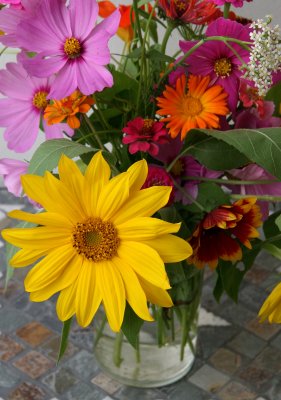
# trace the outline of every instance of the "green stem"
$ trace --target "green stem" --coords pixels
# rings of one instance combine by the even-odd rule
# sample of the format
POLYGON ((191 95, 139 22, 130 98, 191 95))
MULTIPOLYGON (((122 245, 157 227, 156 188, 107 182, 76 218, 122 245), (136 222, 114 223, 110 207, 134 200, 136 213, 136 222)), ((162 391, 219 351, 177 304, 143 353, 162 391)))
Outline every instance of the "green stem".
POLYGON ((161 347, 164 345, 164 327, 162 313, 162 309, 160 306, 157 311, 157 332, 158 342, 158 346, 161 347))
POLYGON ((231 3, 227 2, 224 4, 223 15, 223 16, 226 20, 228 18, 230 9, 231 7, 231 3))
POLYGON ((281 196, 276 196, 262 195, 258 195, 254 194, 250 195, 232 194, 229 196, 234 199, 241 199, 254 197, 258 199, 258 200, 276 202, 280 202, 281 200, 281 196))
POLYGON ((135 18, 135 23, 136 29, 140 43, 143 45, 143 40, 141 31, 141 27, 140 22, 138 8, 138 0, 133 0, 133 7, 135 18))
MULTIPOLYGON (((97 136, 98 135, 110 133, 108 134, 117 133, 121 134, 121 131, 117 129, 109 129, 111 130, 106 130, 96 131, 97 136)), ((75 141, 78 143, 90 137, 92 137, 92 133, 85 135, 79 139, 75 141)))
POLYGON ((202 211, 205 212, 205 208, 197 201, 186 191, 174 180, 173 179, 173 183, 177 190, 181 192, 184 197, 185 197, 195 205, 202 211))
POLYGON ((173 307, 172 306, 170 310, 171 312, 171 338, 173 342, 175 339, 175 328, 174 313, 173 307))
POLYGON ((107 151, 106 150, 98 135, 97 134, 95 129, 90 120, 87 116, 88 115, 84 114, 84 118, 87 124, 91 130, 93 135, 97 142, 101 150, 107 151))
POLYGON ((97 331, 94 343, 94 347, 96 347, 103 334, 103 332, 107 319, 106 315, 104 315, 100 326, 97 330, 97 331))
POLYGON ((95 95, 93 95, 93 98, 97 107, 96 109, 95 107, 95 112, 96 112, 99 118, 105 129, 110 129, 110 126, 106 120, 100 108, 99 102, 95 95))
POLYGON ((8 47, 4 47, 0 52, 0 57, 8 48, 8 47))
POLYGON ((114 344, 113 361, 115 365, 115 366, 120 367, 121 364, 123 360, 121 357, 121 353, 123 341, 123 336, 124 336, 122 331, 116 333, 116 336, 114 344))
POLYGON ((162 41, 161 49, 161 53, 164 54, 165 54, 166 50, 166 47, 169 39, 173 30, 174 30, 175 26, 172 22, 169 22, 166 29, 165 34, 162 41))
POLYGON ((277 180, 251 180, 247 181, 243 180, 234 180, 230 179, 214 178, 200 177, 192 176, 185 176, 181 178, 184 180, 190 180, 206 182, 219 183, 227 185, 250 185, 265 184, 269 184, 276 183, 279 181, 277 180))

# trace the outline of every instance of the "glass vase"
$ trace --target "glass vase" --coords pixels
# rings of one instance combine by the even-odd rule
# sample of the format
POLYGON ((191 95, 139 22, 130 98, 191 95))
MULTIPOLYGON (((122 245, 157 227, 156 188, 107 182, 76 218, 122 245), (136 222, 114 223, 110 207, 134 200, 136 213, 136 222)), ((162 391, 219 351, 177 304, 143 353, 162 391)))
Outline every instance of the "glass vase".
POLYGON ((184 281, 178 282, 177 295, 178 299, 171 308, 162 308, 151 305, 150 310, 155 320, 154 322, 144 322, 140 330, 136 348, 128 342, 122 331, 116 334, 110 330, 103 312, 100 310, 95 319, 95 338, 94 353, 100 368, 108 375, 114 379, 126 385, 145 388, 160 387, 175 382, 189 372, 195 359, 197 338, 197 327, 203 277, 203 272, 191 267, 187 268, 193 268, 191 273, 184 281))

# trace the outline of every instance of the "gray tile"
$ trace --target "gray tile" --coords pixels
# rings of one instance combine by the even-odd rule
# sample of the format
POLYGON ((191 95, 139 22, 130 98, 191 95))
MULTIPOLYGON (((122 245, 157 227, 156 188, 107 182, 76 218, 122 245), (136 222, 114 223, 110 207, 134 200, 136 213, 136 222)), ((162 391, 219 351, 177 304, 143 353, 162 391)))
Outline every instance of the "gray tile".
POLYGON ((60 395, 66 392, 73 386, 77 383, 78 379, 75 377, 70 369, 62 367, 63 368, 57 368, 53 373, 49 374, 42 379, 42 382, 54 392, 60 395))
POLYGON ((254 312, 258 312, 258 311, 267 297, 267 294, 264 289, 260 288, 255 285, 249 284, 248 283, 239 294, 239 301, 241 301, 245 304, 247 304, 247 308, 253 310, 254 312))
POLYGON ((218 348, 222 346, 236 334, 237 334, 238 328, 232 325, 233 326, 222 326, 216 327, 212 326, 208 327, 200 327, 199 332, 198 348, 198 352, 199 356, 205 359, 215 352, 218 348))
POLYGON ((142 389, 131 387, 122 387, 118 392, 114 394, 114 398, 115 398, 119 400, 168 400, 169 398, 165 395, 161 393, 158 389, 142 389))
POLYGON ((99 371, 99 369, 93 354, 85 350, 83 350, 79 352, 73 357, 67 361, 67 367, 71 369, 73 373, 75 373, 79 376, 84 379, 92 379, 99 371))
POLYGON ((11 388, 18 384, 21 380, 22 379, 22 375, 12 368, 5 363, 0 362, 0 388, 11 388))
POLYGON ((106 397, 106 393, 103 393, 92 385, 90 386, 82 382, 80 382, 80 383, 76 385, 60 398, 60 400, 102 400, 106 397))
POLYGON ((168 395, 167 399, 170 400, 184 400, 210 400, 210 395, 203 390, 189 382, 186 378, 185 378, 180 381, 175 383, 175 384, 160 389, 161 392, 166 394, 168 395))
POLYGON ((279 349, 275 348, 269 346, 269 347, 266 348, 256 357, 255 362, 256 367, 262 369, 269 371, 275 374, 280 374, 281 372, 281 352, 279 349))
POLYGON ((241 303, 236 304, 233 302, 230 303, 220 308, 219 315, 220 315, 228 321, 234 323, 232 324, 243 326, 247 323, 252 320, 256 317, 256 312, 253 311, 248 309, 247 306, 241 303))
POLYGON ((250 333, 245 331, 243 331, 237 335, 232 341, 228 342, 228 346, 238 352, 249 357, 249 358, 253 358, 262 351, 262 349, 266 347, 266 342, 260 338, 259 338, 253 334, 250 333))
POLYGON ((270 381, 270 385, 268 391, 265 393, 266 399, 273 400, 281 400, 281 381, 280 377, 277 377, 270 381))
POLYGON ((206 364, 193 375, 189 378, 189 381, 207 392, 211 393, 215 393, 230 380, 229 376, 220 372, 206 364))
POLYGON ((5 333, 11 332, 15 330, 21 326, 31 321, 31 318, 25 314, 9 306, 0 310, 0 331, 4 332, 5 333))

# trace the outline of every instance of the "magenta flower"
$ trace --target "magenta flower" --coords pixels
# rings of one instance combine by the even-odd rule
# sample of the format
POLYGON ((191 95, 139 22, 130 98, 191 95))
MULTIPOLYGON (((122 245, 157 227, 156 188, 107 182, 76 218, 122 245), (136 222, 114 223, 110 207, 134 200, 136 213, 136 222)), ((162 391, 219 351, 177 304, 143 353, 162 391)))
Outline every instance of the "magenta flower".
POLYGON ((244 1, 250 2, 253 0, 208 0, 218 5, 225 5, 226 3, 230 3, 235 7, 242 7, 244 3, 244 1))
POLYGON ((169 205, 173 203, 175 193, 174 190, 174 184, 172 179, 168 172, 162 167, 161 166, 153 165, 148 165, 148 174, 145 182, 144 183, 142 188, 148 188, 154 186, 170 186, 173 188, 170 195, 169 201, 167 205, 169 205))
MULTIPOLYGON (((189 70, 192 74, 205 76, 210 74, 211 78, 211 85, 218 84, 222 86, 229 95, 228 100, 230 110, 235 110, 238 102, 238 94, 240 79, 242 73, 240 69, 241 65, 241 58, 246 64, 249 57, 249 52, 237 44, 231 42, 231 46, 239 56, 239 59, 222 41, 209 41, 201 46, 190 55, 186 60, 189 65, 189 70)), ((209 25, 206 31, 206 36, 225 36, 245 41, 249 41, 249 27, 241 24, 235 21, 231 21, 223 18, 218 18, 209 25)), ((183 52, 186 52, 192 48, 196 42, 192 41, 180 41, 180 47, 183 52)))
POLYGON ((151 119, 144 119, 140 117, 137 117, 133 120, 128 122, 127 126, 121 130, 127 135, 122 139, 123 144, 129 144, 129 153, 134 154, 139 151, 147 152, 152 156, 158 155, 159 149, 159 144, 168 143, 168 135, 164 123, 158 122, 151 119))
MULTIPOLYGON (((48 103, 47 98, 53 78, 45 78, 41 79, 27 76, 27 73, 19 63, 8 63, 5 70, 0 70, 0 92, 6 97, 0 99, 0 126, 5 127, 4 138, 7 142, 8 148, 17 152, 21 153, 30 149, 34 143, 38 135, 41 117, 44 110, 48 103)), ((63 132, 66 132, 69 136, 73 135, 73 130, 70 129, 67 124, 60 124, 48 126, 43 118, 42 120, 46 139, 59 138, 63 137, 63 132)))
POLYGON ((94 27, 98 14, 98 5, 96 0, 70 0, 70 6, 66 6, 65 1, 57 0, 41 0, 35 18, 22 21, 19 25, 17 32, 17 36, 21 47, 38 53, 35 57, 23 60, 24 66, 30 75, 42 78, 57 74, 48 97, 59 99, 69 96, 78 88, 84 95, 89 95, 96 91, 100 91, 113 85, 113 78, 110 72, 105 67, 110 61, 110 54, 108 46, 108 41, 116 32, 119 26, 120 14, 117 10, 99 24, 94 27))
POLYGON ((21 196, 22 188, 20 176, 27 173, 28 163, 23 161, 6 158, 2 158, 4 159, 0 159, 0 175, 2 175, 4 179, 4 183, 10 193, 14 194, 17 198, 21 196))
MULTIPOLYGON (((0 41, 4 46, 11 47, 20 47, 16 35, 17 28, 21 21, 33 17, 36 11, 37 6, 40 0, 23 0, 20 2, 16 0, 14 3, 10 3, 14 7, 2 9, 0 12, 0 28, 4 33, 4 35, 0 35, 0 41)), ((3 1, 0 2, 3 3, 3 1)))
MULTIPOLYGON (((245 195, 254 195, 252 196, 260 195, 277 196, 281 196, 281 183, 273 176, 261 167, 255 164, 250 164, 245 167, 238 169, 233 169, 229 171, 230 176, 236 179, 247 181, 260 180, 274 180, 277 182, 266 184, 244 185, 228 185, 231 189, 233 193, 245 195)), ((263 216, 263 221, 267 218, 269 214, 268 202, 264 201, 259 201, 259 206, 260 205, 263 216)))
POLYGON ((21 9, 23 8, 21 0, 1 0, 1 4, 5 4, 9 5, 14 8, 21 9))

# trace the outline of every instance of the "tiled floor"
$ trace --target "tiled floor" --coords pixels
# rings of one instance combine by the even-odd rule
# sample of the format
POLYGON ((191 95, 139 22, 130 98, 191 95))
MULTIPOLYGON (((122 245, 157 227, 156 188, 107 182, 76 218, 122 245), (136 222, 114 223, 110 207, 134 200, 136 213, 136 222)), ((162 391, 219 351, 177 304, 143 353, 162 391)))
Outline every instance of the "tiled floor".
MULTIPOLYGON (((190 374, 175 384, 156 389, 137 389, 124 386, 110 379, 99 370, 92 353, 93 328, 82 329, 75 325, 72 330, 70 344, 66 354, 60 365, 56 367, 56 357, 59 344, 61 325, 56 318, 54 301, 42 303, 30 303, 23 289, 23 278, 27 269, 18 270, 11 282, 5 295, 3 289, 5 269, 4 245, 0 242, 0 400, 253 400, 281 400, 281 327, 275 325, 259 324, 256 317, 258 309, 270 289, 279 280, 280 262, 264 254, 257 259, 255 266, 248 274, 242 288, 238 306, 225 298, 217 305, 212 296, 213 278, 212 274, 206 278, 203 296, 197 361, 190 374)), ((10 209, 30 207, 22 201, 15 199, 2 189, 0 195, 0 230, 11 223, 4 214, 10 209)))

